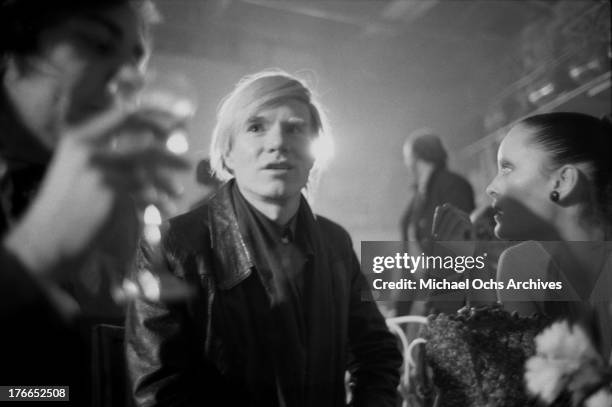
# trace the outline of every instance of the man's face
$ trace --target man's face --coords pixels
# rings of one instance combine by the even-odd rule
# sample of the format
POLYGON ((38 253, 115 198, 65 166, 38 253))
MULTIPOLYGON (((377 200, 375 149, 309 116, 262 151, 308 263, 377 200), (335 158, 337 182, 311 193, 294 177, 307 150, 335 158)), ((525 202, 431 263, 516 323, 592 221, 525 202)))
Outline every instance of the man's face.
POLYGON ((306 185, 314 160, 311 149, 312 142, 315 137, 310 111, 306 104, 292 99, 275 105, 264 107, 254 112, 241 124, 231 140, 230 150, 225 157, 226 164, 232 171, 240 190, 248 197, 271 202, 283 202, 298 197, 302 188, 306 185))
POLYGON ((114 99, 111 83, 122 68, 141 69, 145 50, 144 36, 142 32, 142 24, 136 12, 129 5, 125 5, 105 10, 93 11, 89 13, 69 18, 41 33, 39 49, 35 55, 26 58, 24 67, 19 73, 18 97, 28 99, 22 105, 29 106, 30 113, 26 112, 21 115, 26 126, 48 147, 52 149, 56 144, 60 135, 56 130, 59 123, 76 124, 88 119, 110 106, 114 99))

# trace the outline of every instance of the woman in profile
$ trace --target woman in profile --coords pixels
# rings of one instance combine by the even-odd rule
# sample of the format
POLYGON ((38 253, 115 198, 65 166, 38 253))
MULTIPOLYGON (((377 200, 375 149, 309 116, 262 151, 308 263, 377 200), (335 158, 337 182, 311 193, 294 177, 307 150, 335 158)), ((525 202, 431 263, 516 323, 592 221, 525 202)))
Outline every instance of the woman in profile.
MULTIPOLYGON (((512 127, 500 145, 497 158, 498 174, 486 189, 495 210, 495 235, 502 239, 523 242, 505 251, 500 259, 496 278, 507 288, 510 283, 522 283, 520 289, 498 289, 498 297, 506 309, 527 316, 536 313, 578 321, 590 330, 594 341, 605 357, 609 358, 612 345, 612 318, 608 288, 612 286, 612 245, 608 241, 612 235, 612 134, 609 121, 578 113, 550 113, 528 117, 512 127)), ((466 214, 451 206, 438 207, 434 231, 438 240, 460 240, 465 230, 471 226, 466 214)))

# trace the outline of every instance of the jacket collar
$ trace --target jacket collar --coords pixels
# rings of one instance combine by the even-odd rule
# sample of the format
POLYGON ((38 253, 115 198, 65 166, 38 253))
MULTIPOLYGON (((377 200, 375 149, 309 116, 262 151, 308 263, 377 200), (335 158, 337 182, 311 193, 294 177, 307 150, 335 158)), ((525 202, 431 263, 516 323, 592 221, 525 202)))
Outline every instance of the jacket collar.
MULTIPOLYGON (((252 250, 243 238, 235 212, 231 189, 236 182, 232 179, 221 187, 210 202, 208 214, 211 242, 211 246, 222 266, 216 271, 215 276, 217 280, 218 287, 222 289, 230 289, 238 284, 250 275, 255 266, 252 250)), ((316 218, 303 196, 297 216, 297 230, 296 241, 304 247, 307 255, 313 256, 316 247, 317 231, 315 226, 316 218)))
POLYGON ((218 287, 222 289, 230 289, 248 277, 254 265, 253 259, 240 232, 230 191, 235 180, 231 180, 223 185, 211 200, 208 214, 212 248, 221 264, 220 270, 217 270, 216 276, 218 287))

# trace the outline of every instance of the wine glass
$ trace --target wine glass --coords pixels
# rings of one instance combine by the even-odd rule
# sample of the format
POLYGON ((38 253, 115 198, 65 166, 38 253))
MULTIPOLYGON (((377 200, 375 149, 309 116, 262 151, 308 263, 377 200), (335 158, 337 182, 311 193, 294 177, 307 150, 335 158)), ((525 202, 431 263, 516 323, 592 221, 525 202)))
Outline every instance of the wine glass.
MULTIPOLYGON (((188 79, 184 75, 174 72, 165 73, 151 72, 144 75, 132 70, 118 73, 115 90, 119 103, 131 104, 134 112, 127 121, 123 129, 113 141, 113 148, 120 150, 160 145, 168 151, 178 155, 186 154, 189 149, 187 126, 196 111, 197 99, 188 79)), ((113 291, 113 296, 119 303, 138 296, 143 296, 150 300, 158 300, 162 297, 180 298, 189 294, 187 287, 168 273, 163 263, 160 250, 162 218, 170 215, 172 211, 171 204, 159 206, 149 203, 142 213, 143 238, 152 249, 151 270, 139 272, 134 280, 125 276, 122 281, 113 291)))

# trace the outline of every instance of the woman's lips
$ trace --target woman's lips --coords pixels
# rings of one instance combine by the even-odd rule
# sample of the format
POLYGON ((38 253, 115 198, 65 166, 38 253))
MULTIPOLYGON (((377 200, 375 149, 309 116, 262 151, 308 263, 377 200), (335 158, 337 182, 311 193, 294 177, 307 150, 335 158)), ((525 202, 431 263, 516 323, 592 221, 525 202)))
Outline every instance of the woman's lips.
POLYGON ((496 222, 500 222, 500 221, 503 216, 503 212, 500 208, 493 206, 494 212, 495 210, 494 218, 496 222))

